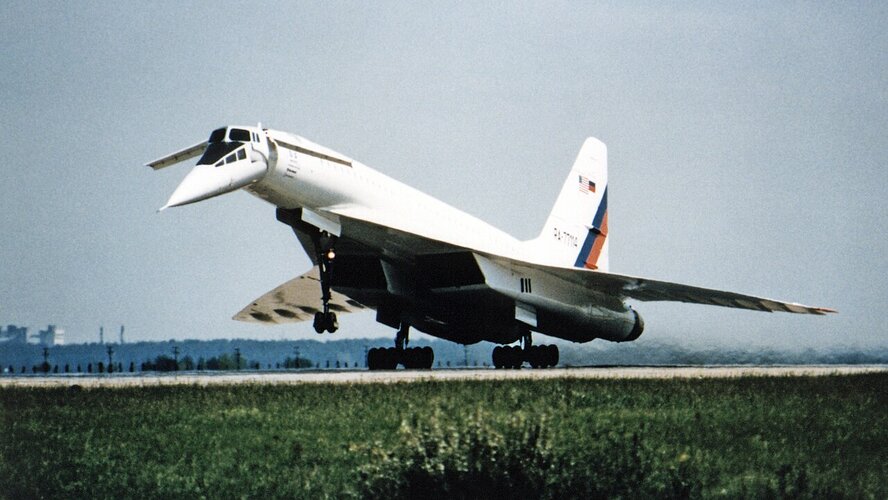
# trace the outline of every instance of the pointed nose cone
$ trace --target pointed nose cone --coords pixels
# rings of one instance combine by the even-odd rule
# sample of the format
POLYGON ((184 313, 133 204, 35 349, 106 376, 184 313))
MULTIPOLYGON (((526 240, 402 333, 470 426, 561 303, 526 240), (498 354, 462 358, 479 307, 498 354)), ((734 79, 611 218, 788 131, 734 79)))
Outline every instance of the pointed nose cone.
POLYGON ((231 184, 230 176, 224 174, 221 170, 210 165, 199 165, 192 169, 179 185, 166 203, 159 211, 172 207, 180 206, 204 200, 228 191, 231 184))
POLYGON ((219 166, 205 164, 194 167, 183 180, 171 196, 165 205, 157 211, 162 211, 168 208, 190 204, 233 191, 261 179, 267 170, 267 164, 263 161, 255 161, 244 160, 219 166))

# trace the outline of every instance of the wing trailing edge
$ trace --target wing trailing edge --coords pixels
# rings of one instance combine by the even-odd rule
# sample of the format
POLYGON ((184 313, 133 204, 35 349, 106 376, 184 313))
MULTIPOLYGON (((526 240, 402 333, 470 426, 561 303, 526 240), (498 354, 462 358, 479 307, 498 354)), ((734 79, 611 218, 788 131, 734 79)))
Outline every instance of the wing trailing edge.
POLYGON ((838 312, 834 309, 777 300, 734 292, 712 289, 677 283, 603 272, 583 269, 542 266, 537 264, 514 262, 518 265, 535 268, 581 286, 616 296, 623 300, 628 299, 643 301, 670 301, 744 309, 767 312, 784 312, 798 314, 824 315, 838 312))

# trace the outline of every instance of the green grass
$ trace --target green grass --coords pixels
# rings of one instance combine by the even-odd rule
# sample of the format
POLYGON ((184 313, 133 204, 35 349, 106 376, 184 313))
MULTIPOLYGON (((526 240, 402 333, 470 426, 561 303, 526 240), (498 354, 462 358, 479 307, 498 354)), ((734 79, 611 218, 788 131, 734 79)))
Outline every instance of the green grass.
POLYGON ((209 387, 184 386, 78 389, 0 387, 0 498, 18 498, 343 497, 415 497, 418 492, 469 498, 497 492, 517 497, 819 497, 888 498, 888 405, 886 373, 848 376, 682 380, 578 380, 445 382, 339 385, 256 385, 209 387))

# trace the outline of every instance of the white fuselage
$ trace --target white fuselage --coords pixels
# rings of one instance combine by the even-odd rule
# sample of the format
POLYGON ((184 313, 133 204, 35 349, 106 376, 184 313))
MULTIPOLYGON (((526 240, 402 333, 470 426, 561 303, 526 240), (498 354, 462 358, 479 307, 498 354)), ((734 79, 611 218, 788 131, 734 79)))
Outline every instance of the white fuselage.
MULTIPOLYGON (((295 135, 268 129, 267 134, 271 144, 267 172, 260 180, 245 187, 246 191, 278 207, 288 209, 301 208, 313 211, 338 229, 350 227, 334 213, 351 214, 373 220, 381 226, 476 252, 489 288, 515 302, 515 318, 531 316, 527 321, 535 329, 545 324, 550 334, 575 341, 586 341, 596 338, 622 340, 628 337, 638 321, 637 315, 619 299, 589 290, 576 291, 575 286, 529 266, 524 268, 497 261, 496 257, 531 263, 545 263, 545 256, 539 255, 538 248, 521 241, 483 221, 387 176, 351 158, 295 135), (533 282, 534 290, 523 290, 521 278, 533 282)), ((404 248, 400 239, 387 237, 384 231, 365 231, 359 226, 347 236, 380 250, 381 254, 393 259, 408 258, 417 253, 417 248, 404 248)))
POLYGON ((303 207, 322 212, 330 208, 372 210, 375 216, 390 223, 392 227, 414 234, 495 255, 514 256, 520 252, 521 241, 483 221, 387 176, 359 162, 295 135, 269 130, 268 135, 272 142, 276 139, 344 162, 348 165, 277 145, 270 156, 268 171, 260 181, 247 187, 247 191, 279 207, 286 208, 303 207))

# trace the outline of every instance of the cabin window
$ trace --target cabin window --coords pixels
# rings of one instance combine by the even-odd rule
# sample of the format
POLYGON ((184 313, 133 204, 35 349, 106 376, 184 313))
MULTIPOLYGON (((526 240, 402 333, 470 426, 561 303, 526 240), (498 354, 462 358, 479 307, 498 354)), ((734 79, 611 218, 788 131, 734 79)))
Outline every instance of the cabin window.
POLYGON ((235 154, 231 154, 225 158, 225 164, 232 163, 235 161, 236 161, 236 156, 235 154))
POLYGON ((226 128, 221 128, 213 131, 210 135, 208 142, 211 143, 216 143, 221 142, 224 140, 226 128))
POLYGON ((242 160, 246 158, 246 154, 244 149, 239 149, 236 154, 237 156, 237 160, 242 160))
POLYGON ((246 130, 240 129, 231 129, 229 133, 229 140, 233 141, 244 142, 250 142, 250 132, 246 130))

